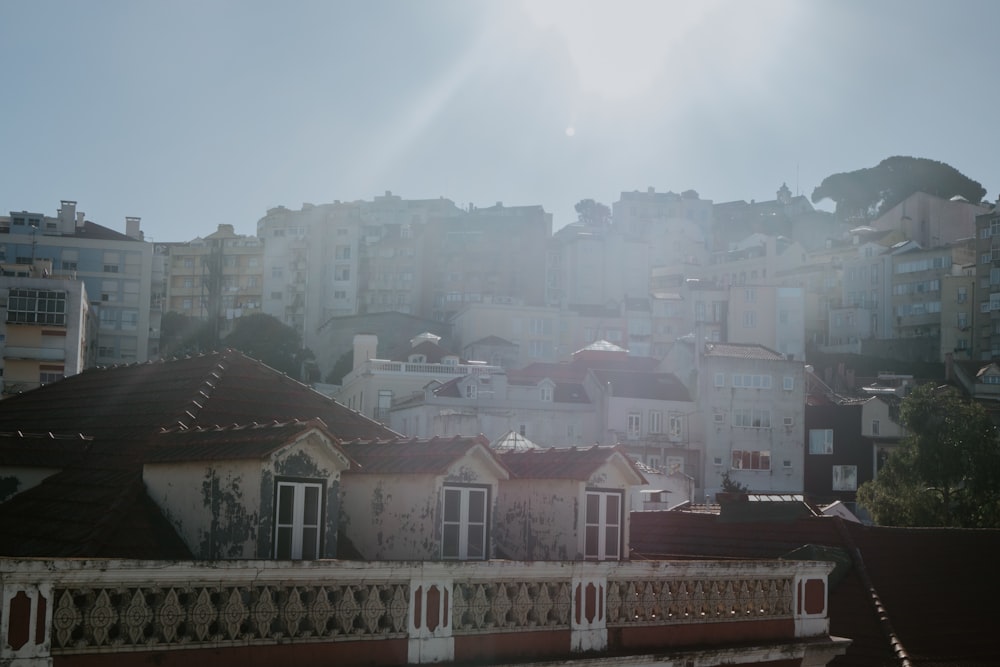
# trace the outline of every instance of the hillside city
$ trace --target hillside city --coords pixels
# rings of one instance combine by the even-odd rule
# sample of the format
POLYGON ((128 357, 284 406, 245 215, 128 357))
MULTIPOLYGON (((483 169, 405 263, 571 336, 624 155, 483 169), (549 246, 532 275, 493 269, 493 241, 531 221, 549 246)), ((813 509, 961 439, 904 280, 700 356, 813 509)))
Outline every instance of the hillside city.
POLYGON ((448 199, 408 200, 387 191, 371 200, 271 208, 249 235, 224 222, 191 241, 146 242, 139 217, 127 217, 122 231, 88 220, 76 201, 62 200, 55 215, 19 210, 0 218, 0 377, 0 665, 141 664, 424 664, 671 664, 880 665, 911 664, 910 655, 929 656, 933 664, 987 665, 997 578, 982 578, 1000 541, 995 525, 996 495, 944 454, 942 486, 921 488, 909 507, 944 512, 933 528, 887 528, 874 519, 913 526, 928 516, 872 515, 858 497, 864 483, 901 475, 892 454, 941 433, 988 447, 967 450, 971 467, 995 459, 991 409, 1000 392, 1000 209, 991 204, 916 190, 868 215, 823 211, 782 183, 772 199, 715 203, 694 192, 625 191, 609 206, 587 199, 577 204, 578 220, 558 229, 542 205, 458 207, 448 199), (939 600, 954 612, 945 621, 924 612, 915 595, 939 600), (938 567, 960 555, 964 565, 945 578, 938 567))
MULTIPOLYGON (((412 437, 484 434, 491 441, 513 432, 540 447, 623 443, 638 462, 666 473, 682 473, 673 500, 710 501, 728 479, 758 493, 809 493, 824 501, 853 503, 856 486, 870 479, 901 430, 888 415, 916 371, 942 378, 964 362, 986 364, 1000 353, 1000 271, 993 240, 1000 218, 993 205, 915 192, 864 225, 821 210, 782 184, 772 200, 714 203, 694 192, 626 191, 609 207, 588 199, 578 204, 579 220, 552 232, 552 216, 539 205, 458 208, 450 199, 408 200, 388 192, 371 200, 272 208, 257 222, 256 235, 238 234, 230 223, 188 241, 146 243, 139 218, 126 218, 123 232, 88 220, 75 201, 63 200, 55 216, 23 211, 0 217, 1 290, 8 310, 0 332, 4 395, 24 392, 96 366, 143 362, 188 352, 162 336, 165 319, 208 323, 216 346, 248 316, 270 315, 297 333, 309 356, 297 376, 357 411, 412 437), (814 394, 857 416, 857 433, 837 435, 838 455, 826 457, 835 437, 828 424, 809 423, 814 394), (878 360, 879 366, 838 362, 844 355, 878 360)), ((989 392, 997 375, 970 366, 971 391, 989 392)))

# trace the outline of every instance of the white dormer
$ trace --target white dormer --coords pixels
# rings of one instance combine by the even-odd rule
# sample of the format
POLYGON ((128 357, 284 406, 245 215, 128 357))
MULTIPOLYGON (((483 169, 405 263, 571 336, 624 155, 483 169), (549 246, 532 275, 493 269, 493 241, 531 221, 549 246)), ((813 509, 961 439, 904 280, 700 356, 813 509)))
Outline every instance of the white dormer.
POLYGON ((545 378, 538 383, 538 396, 540 401, 545 402, 552 402, 554 399, 554 394, 555 384, 550 378, 545 378))

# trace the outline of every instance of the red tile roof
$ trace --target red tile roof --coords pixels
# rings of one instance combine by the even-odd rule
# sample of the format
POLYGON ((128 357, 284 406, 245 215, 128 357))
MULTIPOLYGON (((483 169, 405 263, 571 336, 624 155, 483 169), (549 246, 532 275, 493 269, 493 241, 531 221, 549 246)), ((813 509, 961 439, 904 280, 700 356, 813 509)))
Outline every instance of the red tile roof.
POLYGON ((830 634, 853 640, 846 654, 833 659, 831 666, 879 667, 902 664, 893 650, 899 649, 909 656, 912 665, 956 665, 983 666, 996 664, 995 631, 998 619, 995 602, 1000 598, 1000 577, 996 573, 996 555, 1000 550, 1000 530, 914 529, 863 526, 834 517, 811 517, 783 522, 723 522, 715 515, 678 512, 632 512, 631 519, 632 558, 705 559, 737 558, 742 559, 779 558, 806 544, 837 548, 853 563, 844 577, 830 588, 830 634), (890 642, 889 629, 895 630, 896 646, 890 642), (884 619, 880 621, 877 605, 881 605, 884 619))
POLYGON ((602 386, 610 386, 614 397, 645 399, 652 399, 683 402, 690 401, 690 395, 687 389, 677 377, 670 373, 661 373, 603 370, 593 370, 595 377, 602 386))
POLYGON ((389 441, 357 441, 346 443, 341 445, 350 458, 358 464, 358 468, 352 468, 351 472, 359 474, 444 474, 455 463, 465 456, 477 446, 485 449, 489 456, 496 458, 489 448, 489 442, 483 435, 472 437, 463 437, 420 439, 404 439, 389 441))
POLYGON ((588 448, 552 448, 523 451, 502 452, 498 455, 516 478, 548 479, 572 479, 580 481, 587 481, 602 466, 606 464, 617 454, 633 469, 638 477, 643 477, 630 458, 626 456, 620 447, 595 445, 588 448))

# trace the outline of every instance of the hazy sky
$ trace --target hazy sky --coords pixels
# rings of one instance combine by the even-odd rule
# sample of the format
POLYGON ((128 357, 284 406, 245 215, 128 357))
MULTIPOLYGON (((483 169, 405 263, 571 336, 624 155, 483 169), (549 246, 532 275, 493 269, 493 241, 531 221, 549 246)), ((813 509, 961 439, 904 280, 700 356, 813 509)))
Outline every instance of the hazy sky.
POLYGON ((407 199, 444 196, 463 206, 543 204, 558 228, 574 219, 573 204, 586 197, 612 204, 624 189, 695 190, 711 201, 772 199, 782 182, 808 196, 826 175, 875 165, 893 154, 945 161, 984 185, 991 200, 998 195, 997 153, 1000 2, 992 0, 735 0, 586 2, 582 0, 269 1, 233 0, 0 0, 0 83, 4 99, 0 120, 0 212, 27 210, 54 216, 60 199, 74 199, 90 220, 124 232, 124 216, 140 216, 148 240, 186 241, 231 222, 239 233, 252 234, 268 207, 371 198, 389 189, 407 199))

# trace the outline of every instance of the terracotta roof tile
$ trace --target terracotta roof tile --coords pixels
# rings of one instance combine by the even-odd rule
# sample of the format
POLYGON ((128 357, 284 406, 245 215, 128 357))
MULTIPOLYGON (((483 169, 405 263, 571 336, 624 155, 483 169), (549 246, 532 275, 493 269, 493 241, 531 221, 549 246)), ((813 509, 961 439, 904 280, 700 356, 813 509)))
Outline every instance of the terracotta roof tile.
POLYGON ((489 448, 489 441, 483 436, 467 437, 457 436, 452 438, 410 439, 387 441, 358 441, 345 443, 341 445, 350 458, 358 464, 358 468, 352 468, 350 473, 365 474, 443 474, 455 463, 477 446, 482 447, 493 456, 489 448))
POLYGON ((238 425, 226 427, 198 427, 194 429, 169 429, 150 439, 151 448, 145 460, 151 463, 194 461, 262 459, 315 428, 327 428, 320 420, 264 424, 238 425))
MULTIPOLYGON (((572 479, 582 481, 588 481, 592 474, 609 461, 616 453, 621 454, 627 463, 634 468, 633 462, 616 446, 607 446, 595 445, 588 448, 552 448, 523 451, 503 452, 499 454, 500 459, 510 470, 513 475, 518 478, 547 479, 572 479)), ((636 474, 642 475, 636 468, 636 474)))
POLYGON ((877 595, 903 649, 915 665, 954 665, 983 666, 995 664, 996 599, 1000 599, 1000 579, 995 572, 996 553, 1000 550, 1000 530, 975 530, 920 528, 913 529, 864 526, 833 517, 811 517, 782 522, 721 522, 716 515, 679 512, 635 512, 631 513, 632 558, 679 559, 777 559, 806 544, 836 548, 855 558, 845 576, 830 589, 830 634, 853 640, 845 655, 833 659, 831 666, 879 667, 901 664, 877 615, 872 593, 877 595))

